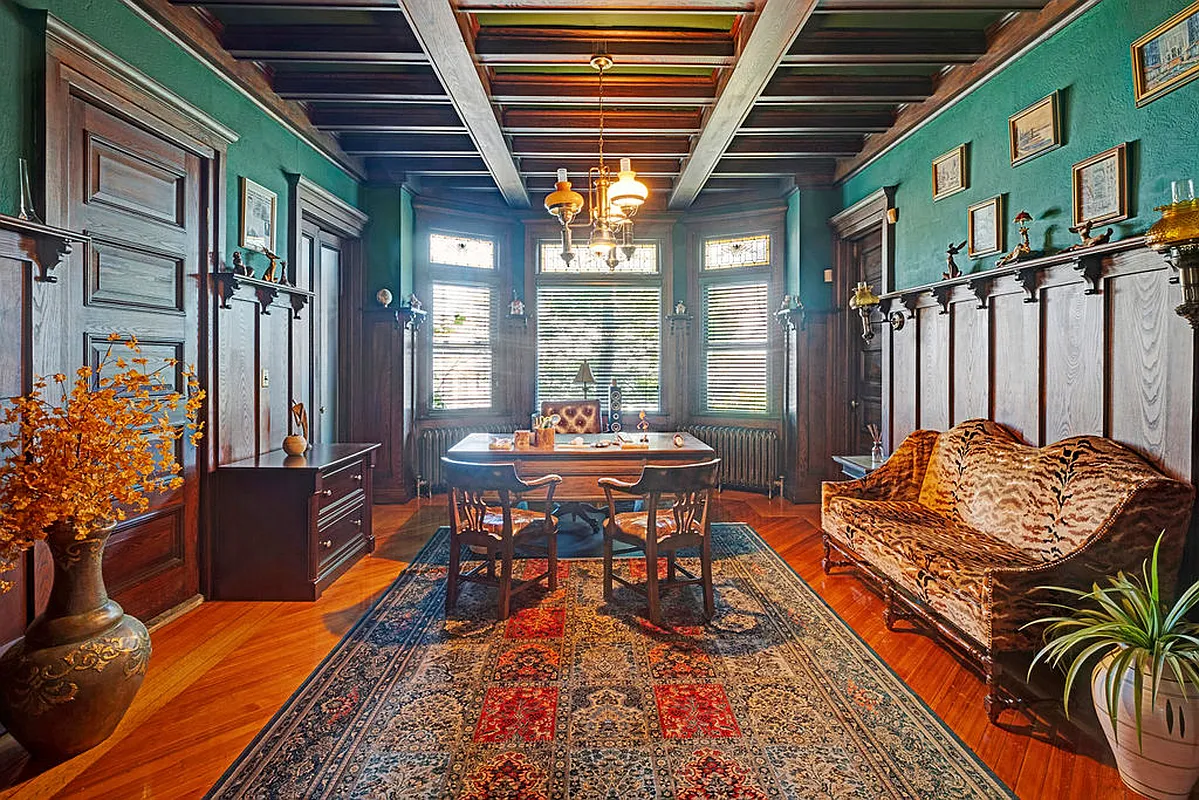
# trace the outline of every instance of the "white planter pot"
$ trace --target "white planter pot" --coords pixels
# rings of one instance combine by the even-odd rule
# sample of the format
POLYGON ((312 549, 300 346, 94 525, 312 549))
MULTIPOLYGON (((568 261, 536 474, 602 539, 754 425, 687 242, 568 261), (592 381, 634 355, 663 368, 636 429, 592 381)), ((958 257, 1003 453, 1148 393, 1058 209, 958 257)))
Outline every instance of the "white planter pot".
POLYGON ((1188 686, 1188 699, 1184 699, 1178 684, 1169 673, 1161 681, 1156 704, 1151 706, 1151 685, 1147 676, 1144 680, 1142 703, 1142 730, 1143 750, 1139 747, 1136 729, 1134 679, 1131 671, 1127 672, 1122 683, 1117 710, 1118 739, 1114 734, 1108 710, 1104 686, 1109 667, 1114 656, 1114 652, 1096 665, 1091 678, 1092 698, 1099 721, 1115 757, 1121 778, 1128 787, 1155 800, 1178 798, 1185 800, 1199 777, 1199 692, 1188 686))

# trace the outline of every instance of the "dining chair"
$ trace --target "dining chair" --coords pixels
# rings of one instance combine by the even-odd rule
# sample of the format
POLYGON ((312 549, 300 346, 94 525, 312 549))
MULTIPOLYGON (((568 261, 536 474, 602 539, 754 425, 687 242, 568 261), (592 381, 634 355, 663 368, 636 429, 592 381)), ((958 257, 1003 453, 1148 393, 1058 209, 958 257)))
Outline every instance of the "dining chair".
MULTIPOLYGON (((592 400, 544 401, 541 405, 541 416, 559 415, 559 420, 555 430, 557 434, 572 435, 602 433, 601 405, 598 399, 592 400)), ((593 533, 600 533, 600 524, 590 515, 598 510, 589 504, 578 502, 560 503, 557 510, 559 517, 571 517, 584 520, 591 528, 593 533)))
POLYGON ((547 578, 550 592, 557 589, 557 520, 551 513, 554 491, 563 478, 552 473, 526 482, 519 477, 512 463, 491 464, 462 462, 443 457, 450 517, 450 553, 446 602, 447 612, 456 604, 461 582, 473 582, 498 588, 498 619, 508 619, 513 597, 547 578), (513 580, 513 564, 518 548, 524 554, 547 557, 547 570, 534 578, 513 580), (541 489, 545 490, 544 511, 516 507, 524 494, 541 489), (486 559, 465 573, 461 572, 461 548, 466 545, 486 559), (496 574, 497 560, 499 564, 498 578, 496 574))
POLYGON ((609 516, 604 532, 604 599, 610 601, 614 580, 647 596, 650 620, 657 626, 661 623, 660 597, 662 592, 697 583, 702 588, 705 616, 710 619, 715 614, 709 511, 711 492, 715 489, 720 458, 700 463, 674 466, 645 465, 637 482, 630 483, 613 478, 602 478, 597 482, 604 489, 609 509, 609 516), (646 560, 646 583, 642 587, 613 573, 613 556, 642 552, 646 560), (677 563, 677 550, 693 546, 700 547, 700 576, 695 575, 677 563), (644 510, 617 514, 614 492, 644 498, 644 510), (659 580, 659 556, 666 555, 667 573, 665 580, 659 580), (613 551, 615 541, 629 546, 625 550, 613 551), (663 505, 663 499, 671 495, 674 499, 663 505))

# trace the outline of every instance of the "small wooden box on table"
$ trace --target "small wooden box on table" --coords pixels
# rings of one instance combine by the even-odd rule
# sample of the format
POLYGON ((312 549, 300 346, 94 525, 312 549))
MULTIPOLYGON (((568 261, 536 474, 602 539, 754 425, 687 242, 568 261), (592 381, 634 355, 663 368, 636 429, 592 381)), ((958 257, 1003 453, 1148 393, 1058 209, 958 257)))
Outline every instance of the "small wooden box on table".
POLYGON ((361 557, 375 548, 372 527, 372 472, 378 444, 315 444, 305 456, 291 457, 279 450, 219 467, 216 473, 217 508, 212 567, 212 597, 219 600, 314 600, 361 557))

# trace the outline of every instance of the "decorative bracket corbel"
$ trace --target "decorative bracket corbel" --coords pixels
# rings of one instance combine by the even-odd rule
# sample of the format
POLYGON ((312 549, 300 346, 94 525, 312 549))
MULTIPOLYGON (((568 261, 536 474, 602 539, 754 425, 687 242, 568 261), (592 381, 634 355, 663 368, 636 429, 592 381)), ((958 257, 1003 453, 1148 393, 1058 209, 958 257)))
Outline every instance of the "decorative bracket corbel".
POLYGON ((420 308, 415 308, 410 305, 402 305, 399 310, 398 314, 406 329, 414 333, 421 327, 429 313, 420 308))
POLYGON ((688 313, 682 314, 670 314, 666 317, 669 325, 669 329, 672 335, 680 328, 683 334, 689 334, 693 315, 688 313))
POLYGON ((215 285, 217 293, 220 298, 219 308, 223 309, 228 309, 231 307, 229 302, 240 287, 241 286, 238 275, 231 271, 219 270, 211 273, 211 277, 215 285))
POLYGON ((269 308, 273 301, 278 296, 279 290, 276 286, 269 284, 260 284, 255 282, 255 291, 260 307, 261 314, 266 315, 270 314, 269 308))
POLYGON ((941 311, 938 312, 939 315, 947 315, 949 312, 949 304, 953 289, 953 285, 939 285, 933 287, 930 292, 941 307, 941 311))
POLYGON ((1023 301, 1026 303, 1032 303, 1037 302, 1037 295, 1039 268, 1034 266, 1029 266, 1018 269, 1014 276, 1025 292, 1026 296, 1023 301))
POLYGON ((916 310, 919 298, 919 292, 911 292, 900 295, 901 304, 908 310, 908 318, 913 319, 916 317, 916 310))
POLYGON ((969 281, 967 285, 978 300, 977 310, 983 310, 987 308, 991 283, 991 279, 987 278, 977 278, 969 281))
POLYGON ((1083 291, 1085 295, 1092 295, 1099 294, 1103 268, 1102 256, 1095 254, 1082 254, 1077 257, 1074 267, 1091 286, 1083 291))

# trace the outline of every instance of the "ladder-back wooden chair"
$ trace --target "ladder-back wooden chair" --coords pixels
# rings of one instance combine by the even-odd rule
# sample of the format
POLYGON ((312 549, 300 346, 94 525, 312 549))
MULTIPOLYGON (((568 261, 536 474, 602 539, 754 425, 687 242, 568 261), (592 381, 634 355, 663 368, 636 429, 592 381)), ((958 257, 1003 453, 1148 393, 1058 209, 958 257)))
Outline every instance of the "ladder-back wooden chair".
POLYGON ((710 619, 715 613, 712 575, 709 509, 711 493, 716 486, 719 458, 697 464, 674 466, 645 466, 638 481, 630 483, 611 478, 600 479, 609 507, 609 517, 604 532, 604 598, 610 600, 614 580, 644 594, 648 599, 650 620, 657 626, 661 623, 660 596, 662 592, 688 585, 698 584, 702 587, 705 616, 710 619), (642 587, 613 574, 613 556, 633 553, 643 552, 646 559, 646 584, 642 587), (700 547, 701 575, 697 576, 677 564, 677 550, 692 546, 700 547), (614 492, 643 497, 646 510, 616 514, 614 492), (663 553, 667 560, 667 577, 663 581, 658 578, 659 557, 663 553), (625 550, 613 551, 614 542, 630 545, 625 550), (674 495, 671 505, 664 505, 662 500, 674 495))
POLYGON ((550 591, 557 589, 557 520, 551 513, 555 488, 562 480, 559 475, 549 474, 530 481, 521 480, 512 463, 492 464, 461 462, 442 457, 446 477, 450 522, 450 558, 446 599, 447 612, 456 604, 460 585, 464 581, 498 587, 498 618, 503 620, 509 617, 512 597, 547 578, 550 591), (513 580, 513 562, 518 548, 524 554, 547 557, 547 570, 534 578, 513 580), (545 491, 543 512, 515 507, 523 494, 540 489, 545 491), (465 573, 461 572, 461 549, 465 544, 486 557, 484 561, 465 573), (495 575, 498 560, 499 576, 495 575))

